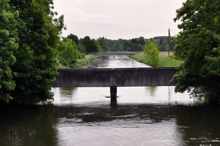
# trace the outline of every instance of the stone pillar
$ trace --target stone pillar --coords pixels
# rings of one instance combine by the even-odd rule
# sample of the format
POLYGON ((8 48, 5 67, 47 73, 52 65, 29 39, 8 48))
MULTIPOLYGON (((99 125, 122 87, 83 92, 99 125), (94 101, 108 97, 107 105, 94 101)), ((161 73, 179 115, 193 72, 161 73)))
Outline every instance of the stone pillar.
POLYGON ((110 89, 111 105, 112 106, 117 106, 117 86, 111 86, 110 89))

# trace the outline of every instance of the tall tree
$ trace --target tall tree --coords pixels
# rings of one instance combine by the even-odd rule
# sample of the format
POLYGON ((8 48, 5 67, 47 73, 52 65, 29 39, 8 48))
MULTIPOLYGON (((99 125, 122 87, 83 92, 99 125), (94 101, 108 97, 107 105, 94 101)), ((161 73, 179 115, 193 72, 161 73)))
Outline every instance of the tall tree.
POLYGON ((185 63, 181 67, 176 77, 177 81, 177 85, 176 90, 183 92, 187 90, 191 90, 195 97, 206 97, 207 101, 211 103, 219 103, 220 99, 219 97, 220 93, 220 30, 220 0, 187 0, 184 4, 182 8, 177 11, 177 16, 176 20, 180 20, 183 22, 178 26, 182 30, 177 38, 177 44, 176 49, 178 55, 185 59, 185 63))
POLYGON ((9 4, 9 0, 1 0, 0 3, 0 102, 8 102, 13 99, 10 92, 14 90, 16 85, 14 80, 13 78, 13 74, 12 67, 16 60, 14 53, 16 51, 17 47, 17 41, 16 24, 17 22, 15 17, 16 15, 12 9, 11 9, 9 4))
POLYGON ((53 0, 11 0, 11 4, 14 9, 19 12, 19 23, 18 27, 19 47, 17 50, 15 55, 18 61, 13 65, 13 71, 15 74, 14 80, 15 79, 17 85, 12 96, 16 98, 12 102, 21 103, 35 103, 41 101, 45 101, 48 99, 52 98, 51 89, 52 84, 56 74, 56 68, 55 49, 59 40, 59 32, 62 27, 62 19, 54 19, 55 14, 52 10, 53 6, 53 0))

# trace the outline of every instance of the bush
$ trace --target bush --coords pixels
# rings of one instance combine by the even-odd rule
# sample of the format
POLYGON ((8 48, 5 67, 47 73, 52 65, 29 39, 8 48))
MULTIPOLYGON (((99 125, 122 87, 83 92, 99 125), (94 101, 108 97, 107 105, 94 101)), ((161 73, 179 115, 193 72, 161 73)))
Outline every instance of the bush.
POLYGON ((148 41, 145 45, 144 52, 144 56, 146 60, 147 63, 148 61, 148 64, 155 68, 158 67, 159 61, 159 50, 156 44, 153 40, 148 41))
POLYGON ((63 66, 69 67, 73 67, 76 63, 78 59, 80 59, 82 55, 81 54, 78 49, 78 47, 76 43, 70 39, 68 38, 64 38, 60 43, 58 49, 58 55, 59 63, 63 66))

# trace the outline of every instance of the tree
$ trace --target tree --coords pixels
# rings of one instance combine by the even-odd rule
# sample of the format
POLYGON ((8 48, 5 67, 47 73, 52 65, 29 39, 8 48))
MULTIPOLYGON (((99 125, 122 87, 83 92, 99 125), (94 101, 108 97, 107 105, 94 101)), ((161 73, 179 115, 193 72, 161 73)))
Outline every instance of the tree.
POLYGON ((130 40, 130 47, 133 49, 130 51, 142 51, 144 47, 145 43, 145 41, 144 37, 138 37, 140 38, 135 38, 130 40))
POLYGON ((17 86, 16 87, 12 94, 14 98, 13 102, 21 104, 26 103, 35 103, 41 101, 47 101, 48 99, 52 99, 52 95, 50 91, 57 72, 56 67, 56 63, 55 48, 57 48, 57 44, 59 41, 59 34, 61 29, 63 25, 62 21, 62 17, 59 19, 54 19, 55 14, 52 10, 53 6, 52 0, 11 0, 10 3, 13 8, 19 13, 18 22, 19 20, 18 30, 19 44, 19 48, 16 50, 15 55, 17 60, 13 66, 14 78, 17 86))
POLYGON ((70 67, 74 67, 75 63, 76 63, 77 59, 81 58, 81 54, 78 49, 78 47, 75 42, 68 38, 64 38, 60 43, 58 47, 59 55, 59 61, 63 66, 70 67))
POLYGON ((18 46, 17 43, 16 22, 17 24, 16 17, 15 19, 16 15, 15 12, 11 9, 9 4, 9 0, 1 0, 0 3, 0 102, 8 102, 13 99, 10 92, 14 90, 16 85, 14 80, 13 78, 13 74, 12 67, 16 60, 15 56, 14 54, 18 46))
POLYGON ((178 74, 176 76, 177 85, 176 90, 182 92, 187 91, 185 90, 191 91, 194 97, 204 97, 210 103, 219 103, 220 87, 220 1, 216 0, 187 0, 184 4, 182 8, 177 11, 177 15, 176 20, 180 20, 183 22, 178 26, 182 30, 177 38, 176 44, 176 50, 178 55, 185 59, 184 63, 179 70, 178 74))
POLYGON ((144 50, 144 54, 145 58, 149 64, 150 65, 155 68, 158 66, 159 62, 159 50, 156 43, 152 40, 148 40, 150 41, 146 42, 144 50))
POLYGON ((87 53, 93 53, 98 52, 98 47, 95 40, 94 39, 90 39, 90 38, 91 37, 87 36, 82 39, 80 41, 84 51, 87 53))
POLYGON ((66 37, 70 39, 73 41, 78 45, 79 45, 79 39, 77 35, 71 34, 66 37))
POLYGON ((100 51, 108 51, 108 49, 106 44, 106 40, 103 36, 102 38, 98 38, 97 41, 98 47, 100 51))

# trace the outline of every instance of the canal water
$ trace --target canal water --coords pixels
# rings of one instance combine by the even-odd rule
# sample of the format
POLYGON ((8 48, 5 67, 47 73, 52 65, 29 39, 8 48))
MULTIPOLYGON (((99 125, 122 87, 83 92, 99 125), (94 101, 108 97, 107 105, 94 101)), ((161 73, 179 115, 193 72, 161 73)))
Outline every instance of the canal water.
MULTIPOLYGON (((193 106, 196 102, 186 94, 174 93, 174 87, 131 87, 127 88, 118 88, 118 101, 119 105, 116 109, 109 106, 109 88, 57 88, 53 89, 55 99, 54 106, 30 107, 4 108, 0 110, 1 117, 0 120, 0 146, 220 146, 220 120, 218 117, 220 114, 220 108, 203 106, 193 106)), ((91 66, 112 68, 117 67, 121 68, 128 67, 149 67, 135 61, 123 55, 102 56, 102 58, 91 66)))

